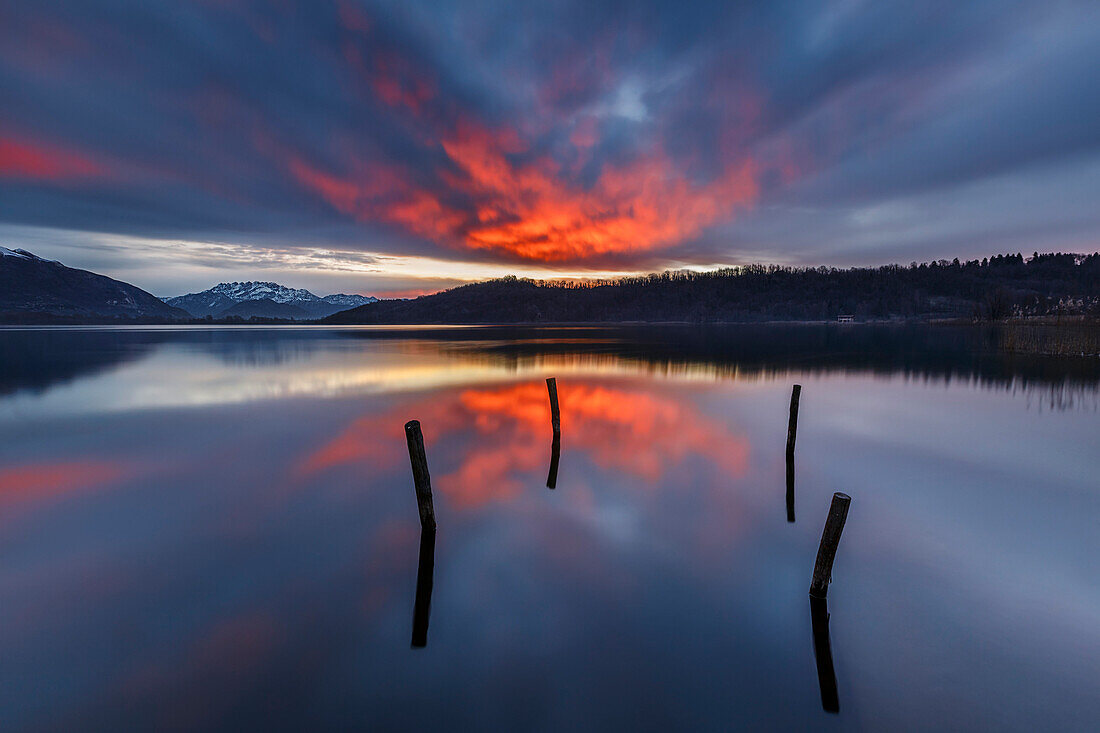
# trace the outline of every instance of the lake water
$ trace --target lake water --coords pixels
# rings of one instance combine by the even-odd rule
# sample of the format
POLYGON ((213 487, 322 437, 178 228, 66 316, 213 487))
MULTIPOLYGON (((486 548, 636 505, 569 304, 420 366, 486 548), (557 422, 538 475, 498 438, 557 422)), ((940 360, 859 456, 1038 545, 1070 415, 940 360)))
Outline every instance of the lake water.
POLYGON ((794 327, 790 328, 323 329, 315 327, 0 330, 0 717, 3 730, 277 729, 472 730, 1096 730, 1100 724, 1100 440, 1097 360, 1010 357, 995 351, 996 334, 965 328, 794 327), (807 589, 830 499, 836 490, 853 497, 829 589, 827 632, 814 635, 807 589), (403 424, 414 417, 423 423, 439 525, 434 549, 421 538, 403 424), (783 456, 793 383, 802 388, 790 523, 783 456), (547 489, 552 437, 546 387, 545 377, 557 377, 563 427, 556 488, 547 489), (419 570, 421 580, 417 648, 412 647, 419 570))

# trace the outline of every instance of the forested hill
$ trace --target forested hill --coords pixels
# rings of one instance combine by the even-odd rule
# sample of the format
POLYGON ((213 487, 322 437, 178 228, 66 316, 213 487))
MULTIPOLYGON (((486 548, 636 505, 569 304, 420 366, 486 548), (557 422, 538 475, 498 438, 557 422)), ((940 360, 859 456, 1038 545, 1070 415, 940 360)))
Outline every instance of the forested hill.
POLYGON ((410 300, 385 300, 342 312, 325 319, 327 323, 360 324, 676 321, 701 322, 745 322, 775 320, 834 320, 842 314, 862 319, 951 317, 997 319, 1013 315, 1045 315, 1053 313, 1100 313, 1100 255, 1036 254, 1027 259, 1017 254, 963 262, 958 260, 874 268, 795 268, 759 265, 704 273, 672 272, 619 280, 576 283, 545 283, 509 277, 460 287, 410 300))

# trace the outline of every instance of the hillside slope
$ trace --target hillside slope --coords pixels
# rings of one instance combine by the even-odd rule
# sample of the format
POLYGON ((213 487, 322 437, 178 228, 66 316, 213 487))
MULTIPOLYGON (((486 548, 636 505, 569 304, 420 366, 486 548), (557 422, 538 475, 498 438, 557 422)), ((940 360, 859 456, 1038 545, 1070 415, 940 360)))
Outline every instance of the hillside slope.
POLYGON ((855 319, 970 318, 997 319, 1012 315, 1100 313, 1100 255, 1049 254, 1025 260, 1019 254, 962 262, 941 261, 919 265, 845 269, 756 266, 705 273, 679 272, 582 284, 542 283, 512 277, 464 286, 412 300, 381 301, 333 315, 325 322, 341 324, 373 324, 673 321, 696 322, 734 322, 835 320, 839 315, 852 315, 855 319))
POLYGON ((58 262, 43 259, 25 250, 12 250, 0 247, 0 318, 7 320, 21 320, 38 316, 87 319, 92 318, 119 319, 155 319, 174 320, 188 317, 187 313, 164 303, 153 295, 132 285, 98 274, 68 267, 58 262))

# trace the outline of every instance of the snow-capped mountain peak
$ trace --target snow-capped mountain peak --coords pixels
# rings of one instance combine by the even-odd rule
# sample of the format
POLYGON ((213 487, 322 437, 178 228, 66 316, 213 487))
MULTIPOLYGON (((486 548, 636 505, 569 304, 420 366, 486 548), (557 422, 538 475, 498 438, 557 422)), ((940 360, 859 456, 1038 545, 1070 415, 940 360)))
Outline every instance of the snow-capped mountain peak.
POLYGON ((350 308, 370 303, 377 302, 378 298, 370 296, 364 296, 356 294, 346 294, 340 293, 325 296, 321 299, 326 302, 335 305, 344 306, 350 308))
POLYGON ((21 259, 34 260, 54 264, 61 264, 54 260, 47 260, 24 249, 17 249, 13 250, 0 246, 0 256, 5 257, 12 257, 21 259))
POLYGON ((241 282, 221 283, 206 291, 212 293, 224 295, 238 302, 253 300, 269 299, 278 303, 306 303, 321 300, 318 296, 305 289, 295 289, 271 282, 249 282, 241 282))
POLYGON ((358 295, 338 294, 320 297, 307 290, 290 288, 273 282, 248 281, 219 283, 208 290, 164 299, 166 303, 184 309, 196 317, 247 316, 251 314, 267 317, 300 318, 320 318, 339 311, 376 301, 376 298, 358 295))

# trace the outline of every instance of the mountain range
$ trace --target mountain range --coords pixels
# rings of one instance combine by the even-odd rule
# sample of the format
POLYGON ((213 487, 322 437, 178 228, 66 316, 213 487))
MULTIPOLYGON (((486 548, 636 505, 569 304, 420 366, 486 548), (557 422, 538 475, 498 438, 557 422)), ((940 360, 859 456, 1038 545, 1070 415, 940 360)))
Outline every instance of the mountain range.
POLYGON ((58 262, 41 258, 25 250, 0 248, 0 321, 27 321, 57 319, 144 319, 173 320, 189 317, 186 312, 165 303, 151 294, 132 285, 98 274, 68 267, 58 262))
POLYGON ((850 320, 896 320, 950 318, 998 320, 1014 316, 1100 316, 1100 254, 1066 254, 1001 255, 961 262, 957 260, 870 268, 798 268, 758 265, 705 272, 672 272, 611 280, 572 282, 540 282, 510 277, 463 286, 410 300, 384 300, 358 295, 336 294, 324 297, 268 282, 226 282, 202 292, 161 299, 130 284, 39 257, 26 250, 0 248, 0 322, 24 323, 129 321, 166 322, 206 317, 239 321, 253 318, 286 320, 317 319, 336 324, 410 324, 622 322, 736 322, 850 320))
POLYGON ((249 282, 221 283, 207 290, 163 299, 166 304, 185 311, 194 317, 205 318, 239 317, 246 319, 253 317, 289 319, 311 319, 325 317, 347 309, 375 302, 377 298, 352 294, 336 294, 320 297, 305 289, 294 289, 271 282, 249 282))
POLYGON ((159 298, 133 285, 91 272, 68 267, 59 262, 45 259, 25 250, 0 247, 0 322, 32 323, 131 320, 161 322, 211 317, 249 320, 253 318, 296 320, 323 318, 347 309, 375 302, 376 298, 361 295, 337 294, 319 297, 307 290, 290 288, 272 282, 244 282, 222 283, 205 291, 169 298, 159 298))

